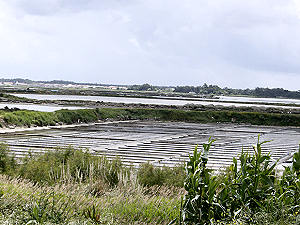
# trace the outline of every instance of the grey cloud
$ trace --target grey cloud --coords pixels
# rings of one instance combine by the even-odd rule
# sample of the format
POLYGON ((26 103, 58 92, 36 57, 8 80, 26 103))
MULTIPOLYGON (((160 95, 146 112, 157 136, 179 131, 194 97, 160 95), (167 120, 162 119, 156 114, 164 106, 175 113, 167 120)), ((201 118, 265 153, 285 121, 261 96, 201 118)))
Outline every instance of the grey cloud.
POLYGON ((179 58, 181 62, 186 62, 192 66, 199 62, 211 57, 215 60, 216 57, 230 62, 235 65, 255 70, 268 70, 276 72, 299 73, 299 65, 300 55, 296 53, 291 57, 291 52, 300 52, 293 49, 300 49, 299 34, 297 30, 300 26, 299 19, 294 16, 287 16, 284 8, 288 5, 283 3, 288 1, 253 1, 245 5, 245 1, 218 1, 221 5, 217 8, 213 4, 201 10, 200 4, 197 12, 195 10, 191 16, 189 7, 182 7, 174 13, 172 12, 174 8, 169 7, 169 11, 157 10, 147 6, 142 15, 139 13, 134 15, 138 24, 134 24, 139 41, 146 50, 150 51, 148 43, 152 43, 151 47, 156 46, 156 50, 163 52, 162 54, 173 55, 179 58), (285 44, 293 40, 295 45, 289 46, 285 44), (164 20, 160 20, 165 14, 168 15, 164 20), (268 9, 273 9, 270 13, 266 13, 268 9), (214 16, 214 11, 218 12, 214 16), (235 5, 229 3, 234 2, 235 5), (140 26, 140 21, 143 26, 140 26))
POLYGON ((147 82, 155 84, 174 85, 213 83, 223 86, 241 87, 272 86, 284 85, 293 89, 297 88, 296 81, 300 81, 300 11, 296 10, 293 0, 209 0, 127 0, 43 0, 15 0, 9 1, 0 0, 0 4, 5 6, 0 14, 0 74, 28 74, 29 78, 42 79, 66 79, 110 83, 140 83, 147 82), (289 77, 290 82, 284 83, 285 77, 289 77))

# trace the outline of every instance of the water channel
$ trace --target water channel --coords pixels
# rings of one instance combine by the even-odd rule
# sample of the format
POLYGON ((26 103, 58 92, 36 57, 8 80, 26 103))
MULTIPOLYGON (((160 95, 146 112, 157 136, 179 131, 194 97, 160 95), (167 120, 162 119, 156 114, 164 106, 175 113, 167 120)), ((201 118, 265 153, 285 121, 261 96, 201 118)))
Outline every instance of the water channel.
POLYGON ((33 94, 14 94, 15 96, 22 97, 39 100, 73 100, 90 101, 109 102, 114 103, 137 104, 165 105, 173 105, 180 106, 190 104, 224 106, 231 107, 229 106, 240 107, 263 107, 270 108, 268 107, 283 108, 288 109, 299 108, 300 107, 286 106, 257 104, 253 104, 250 102, 273 103, 288 103, 292 102, 296 104, 300 104, 300 100, 292 100, 290 99, 285 102, 281 99, 276 102, 272 99, 247 98, 241 97, 223 97, 219 100, 223 101, 222 103, 216 100, 206 99, 199 99, 193 98, 189 100, 185 98, 185 99, 176 98, 172 99, 156 98, 142 98, 120 97, 96 96, 71 95, 55 95, 33 94), (227 101, 238 101, 236 102, 225 102, 227 101), (246 103, 239 103, 244 102, 246 103))

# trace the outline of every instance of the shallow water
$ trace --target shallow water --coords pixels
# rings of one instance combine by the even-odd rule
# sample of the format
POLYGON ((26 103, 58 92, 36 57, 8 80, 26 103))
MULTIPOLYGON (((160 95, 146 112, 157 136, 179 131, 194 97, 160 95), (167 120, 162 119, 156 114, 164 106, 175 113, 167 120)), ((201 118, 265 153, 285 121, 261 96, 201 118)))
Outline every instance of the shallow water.
MULTIPOLYGON (((219 102, 215 100, 203 99, 196 100, 198 99, 194 98, 192 100, 178 99, 180 98, 174 99, 144 98, 137 98, 119 97, 97 96, 92 96, 70 95, 53 95, 31 94, 12 94, 19 97, 23 97, 31 99, 44 100, 73 100, 92 101, 109 102, 114 103, 137 104, 141 104, 164 105, 173 105, 182 106, 187 104, 210 105, 230 106, 241 107, 263 107, 270 108, 268 107, 285 108, 297 108, 299 107, 283 106, 270 105, 250 104, 246 102, 250 102, 251 98, 237 97, 222 97, 224 101, 231 101, 230 99, 234 99, 232 101, 241 101, 241 102, 245 101, 245 103, 219 102)), ((266 100, 260 99, 261 100, 254 98, 257 102, 262 102, 271 103, 266 100)), ((290 103, 288 102, 279 102, 282 103, 290 103)), ((300 99, 299 102, 300 105, 300 99)))
POLYGON ((48 105, 30 104, 24 104, 6 103, 0 103, 0 109, 2 109, 6 107, 6 106, 9 108, 17 108, 27 110, 31 110, 47 112, 53 112, 57 110, 64 109, 71 109, 69 110, 75 109, 79 109, 83 107, 79 107, 63 106, 48 105))
POLYGON ((272 103, 289 104, 295 104, 300 105, 300 99, 290 99, 272 98, 263 98, 239 97, 220 96, 219 96, 218 96, 220 100, 225 101, 229 101, 246 102, 253 102, 268 103, 272 103))

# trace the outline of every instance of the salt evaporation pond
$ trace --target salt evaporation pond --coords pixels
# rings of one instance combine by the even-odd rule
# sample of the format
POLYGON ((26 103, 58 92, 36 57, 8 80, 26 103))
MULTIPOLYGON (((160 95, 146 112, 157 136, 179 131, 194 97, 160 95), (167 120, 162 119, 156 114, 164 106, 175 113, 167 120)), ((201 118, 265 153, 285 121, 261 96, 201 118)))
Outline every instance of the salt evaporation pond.
POLYGON ((57 127, 49 127, 44 129, 12 132, 8 133, 0 133, 0 140, 8 144, 12 153, 18 158, 25 157, 31 152, 31 154, 38 154, 48 151, 52 151, 58 146, 70 146, 86 148, 94 155, 104 155, 111 159, 118 156, 127 164, 138 165, 142 163, 149 162, 159 166, 172 166, 182 162, 188 159, 188 154, 193 152, 197 143, 201 149, 201 144, 206 142, 210 136, 218 140, 212 146, 209 155, 208 166, 213 169, 217 169, 231 165, 233 158, 240 154, 243 148, 253 153, 252 145, 256 143, 258 135, 261 134, 260 141, 269 140, 273 140, 261 146, 263 153, 271 153, 273 161, 287 157, 286 165, 291 162, 290 156, 298 149, 300 137, 300 128, 256 126, 229 124, 205 124, 174 122, 140 121, 116 121, 114 122, 105 122, 83 125, 77 125, 57 127))

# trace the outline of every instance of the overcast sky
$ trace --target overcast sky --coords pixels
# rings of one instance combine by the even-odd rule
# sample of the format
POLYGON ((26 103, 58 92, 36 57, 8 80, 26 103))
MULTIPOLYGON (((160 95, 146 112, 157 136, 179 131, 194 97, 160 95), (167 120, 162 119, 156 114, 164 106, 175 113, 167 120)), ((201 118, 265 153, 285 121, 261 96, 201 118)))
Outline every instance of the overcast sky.
POLYGON ((59 79, 76 81, 121 84, 141 84, 146 82, 156 85, 201 85, 205 83, 237 88, 272 87, 279 87, 295 90, 300 90, 300 0, 0 0, 0 77, 9 78, 19 77, 37 80, 46 80, 59 79))

